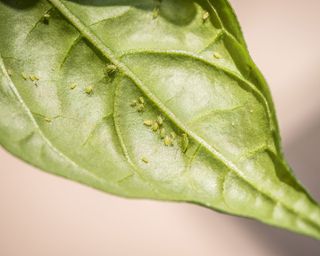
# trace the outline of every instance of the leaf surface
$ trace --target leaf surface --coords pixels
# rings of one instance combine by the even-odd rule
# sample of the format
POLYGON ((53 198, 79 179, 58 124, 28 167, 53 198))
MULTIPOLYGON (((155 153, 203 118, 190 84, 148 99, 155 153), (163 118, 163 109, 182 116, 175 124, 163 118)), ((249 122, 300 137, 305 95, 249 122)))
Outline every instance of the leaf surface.
POLYGON ((5 1, 0 2, 0 54, 0 142, 3 147, 17 156, 42 169, 117 195, 128 197, 192 202, 231 214, 255 218, 263 222, 315 237, 320 239, 320 211, 317 204, 297 181, 283 158, 275 113, 269 90, 263 78, 249 56, 240 28, 231 7, 225 0, 198 1, 104 0, 53 0, 5 1))

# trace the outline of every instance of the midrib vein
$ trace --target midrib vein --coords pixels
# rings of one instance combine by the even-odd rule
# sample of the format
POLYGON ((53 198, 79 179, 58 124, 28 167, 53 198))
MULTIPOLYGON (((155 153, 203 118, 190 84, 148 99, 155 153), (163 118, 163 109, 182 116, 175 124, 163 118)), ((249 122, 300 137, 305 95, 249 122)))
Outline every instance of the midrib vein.
MULTIPOLYGON (((219 152, 200 137, 190 130, 152 93, 149 90, 135 74, 123 63, 119 60, 117 58, 114 54, 100 39, 97 35, 82 22, 80 20, 61 0, 46 0, 50 2, 82 35, 85 38, 110 61, 118 67, 119 71, 131 79, 144 95, 155 105, 180 129, 208 150, 208 151, 213 157, 221 162, 243 180, 257 191, 264 194, 268 198, 274 202, 274 204, 280 203, 296 215, 306 222, 320 230, 320 224, 309 218, 308 214, 297 212, 293 207, 282 200, 274 197, 267 192, 259 190, 256 186, 246 179, 236 165, 227 159, 219 152)), ((310 202, 309 202, 313 207, 317 207, 310 202)))

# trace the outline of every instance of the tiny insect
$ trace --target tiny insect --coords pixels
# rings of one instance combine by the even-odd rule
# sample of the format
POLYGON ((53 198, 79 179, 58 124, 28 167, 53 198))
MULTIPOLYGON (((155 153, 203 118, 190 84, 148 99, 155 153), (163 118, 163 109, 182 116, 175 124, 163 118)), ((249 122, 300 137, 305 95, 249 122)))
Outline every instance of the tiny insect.
POLYGON ((157 122, 159 125, 160 126, 164 125, 163 124, 163 120, 164 122, 163 118, 159 115, 157 118, 157 122))
POLYGON ((49 24, 49 20, 51 16, 51 15, 47 13, 43 15, 43 23, 47 25, 49 24))
POLYGON ((24 80, 27 80, 28 78, 28 76, 23 72, 22 71, 21 75, 24 80))
POLYGON ((149 163, 149 161, 146 157, 142 157, 141 160, 145 163, 149 163))
POLYGON ((218 53, 216 51, 213 55, 213 57, 217 59, 221 59, 223 57, 218 53))
POLYGON ((114 75, 117 70, 118 69, 116 65, 112 64, 108 64, 106 67, 106 72, 109 77, 113 75, 114 75))
POLYGON ((152 126, 154 122, 155 121, 149 120, 144 120, 144 125, 147 126, 152 126))
POLYGON ((137 111, 140 112, 144 112, 145 108, 146 107, 142 104, 138 104, 137 107, 137 111))
POLYGON ((187 135, 188 134, 183 133, 182 136, 182 143, 181 141, 182 147, 182 151, 184 154, 187 150, 189 143, 189 139, 187 135))
POLYGON ((72 90, 76 88, 78 86, 76 85, 78 84, 74 83, 70 85, 70 89, 72 90))
POLYGON ((139 103, 144 104, 145 102, 143 97, 139 97, 138 101, 139 99, 139 103))
POLYGON ((173 142, 171 137, 167 135, 166 135, 164 139, 164 145, 167 146, 173 146, 173 142))
POLYGON ((138 103, 138 101, 137 100, 133 100, 130 104, 131 107, 136 107, 138 103))
POLYGON ((152 18, 155 19, 159 16, 160 9, 158 8, 160 7, 155 7, 153 10, 152 14, 152 18))
POLYGON ((40 78, 35 75, 31 75, 29 76, 30 80, 34 82, 40 80, 38 79, 40 78))
POLYGON ((87 86, 84 91, 85 91, 85 93, 89 95, 93 93, 93 86, 87 86))
POLYGON ((210 15, 209 12, 205 11, 202 16, 202 19, 204 23, 207 19, 208 19, 210 15))
POLYGON ((7 72, 9 76, 12 76, 13 73, 11 69, 8 69, 7 72))
POLYGON ((165 128, 161 128, 160 131, 160 138, 163 139, 165 138, 166 134, 165 128))
POLYGON ((151 129, 155 132, 158 131, 159 127, 158 123, 157 122, 153 122, 151 129))
POLYGON ((174 140, 176 137, 176 136, 175 132, 171 132, 170 134, 172 139, 174 140))
POLYGON ((45 117, 44 120, 49 123, 52 122, 52 119, 48 117, 45 117))

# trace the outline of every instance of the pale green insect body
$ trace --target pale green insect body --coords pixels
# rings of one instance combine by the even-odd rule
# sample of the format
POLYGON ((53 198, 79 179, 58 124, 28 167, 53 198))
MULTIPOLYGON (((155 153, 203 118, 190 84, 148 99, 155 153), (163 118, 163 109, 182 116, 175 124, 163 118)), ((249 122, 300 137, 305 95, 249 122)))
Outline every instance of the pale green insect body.
POLYGON ((183 133, 182 136, 181 141, 182 151, 184 154, 187 150, 189 145, 189 139, 187 134, 183 133))
POLYGON ((149 164, 149 161, 144 155, 141 159, 143 162, 147 164, 148 162, 149 164))
POLYGON ((202 15, 202 18, 203 22, 206 22, 208 19, 210 15, 209 12, 205 11, 202 15))
POLYGON ((49 19, 50 21, 51 15, 48 13, 46 13, 43 15, 42 22, 47 25, 49 24, 49 19))
POLYGON ((85 86, 84 92, 89 95, 93 94, 93 87, 94 86, 90 85, 86 87, 85 86))
POLYGON ((106 72, 107 76, 111 77, 118 71, 118 67, 116 65, 112 64, 107 64, 106 67, 106 72))

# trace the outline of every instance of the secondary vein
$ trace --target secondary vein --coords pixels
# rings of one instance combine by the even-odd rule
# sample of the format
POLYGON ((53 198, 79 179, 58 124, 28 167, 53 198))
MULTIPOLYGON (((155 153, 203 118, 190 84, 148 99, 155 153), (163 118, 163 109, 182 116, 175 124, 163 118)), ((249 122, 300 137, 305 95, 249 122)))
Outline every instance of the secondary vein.
POLYGON ((256 185, 249 181, 234 163, 225 158, 222 154, 200 137, 190 130, 157 98, 127 66, 119 60, 117 58, 111 50, 103 43, 99 37, 82 22, 81 22, 79 18, 68 9, 68 7, 59 0, 46 0, 48 1, 61 12, 61 13, 88 41, 108 59, 116 65, 120 71, 134 82, 134 83, 141 91, 151 101, 180 129, 208 150, 213 157, 222 163, 253 188, 272 200, 273 202, 282 204, 289 210, 293 212, 302 219, 303 219, 308 223, 312 224, 320 230, 320 224, 309 218, 308 214, 299 212, 280 198, 275 198, 266 191, 262 191, 257 188, 256 185))

